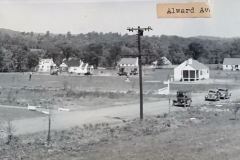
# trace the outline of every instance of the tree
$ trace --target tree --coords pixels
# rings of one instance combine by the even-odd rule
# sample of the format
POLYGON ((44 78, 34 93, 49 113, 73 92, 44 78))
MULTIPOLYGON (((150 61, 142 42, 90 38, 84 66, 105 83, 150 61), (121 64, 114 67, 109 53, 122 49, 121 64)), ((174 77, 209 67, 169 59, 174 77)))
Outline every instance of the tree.
POLYGON ((62 51, 58 48, 56 47, 54 47, 50 49, 47 51, 47 56, 48 58, 52 58, 54 63, 58 66, 60 66, 62 62, 62 61, 64 58, 62 51))
POLYGON ((4 59, 4 53, 2 48, 0 48, 0 68, 3 68, 4 64, 3 65, 4 59))
POLYGON ((31 53, 33 54, 29 53, 27 57, 27 64, 28 70, 31 70, 37 66, 39 62, 39 56, 37 54, 31 53))
POLYGON ((50 35, 50 31, 46 31, 45 37, 49 37, 50 35))
POLYGON ((103 54, 103 46, 100 44, 89 44, 85 49, 85 51, 83 55, 84 59, 84 61, 89 63, 91 65, 95 65, 93 66, 98 67, 100 63, 100 58, 103 54))
POLYGON ((239 58, 240 56, 240 39, 234 39, 232 43, 231 42, 230 55, 232 57, 239 58))
POLYGON ((179 64, 183 62, 185 60, 185 56, 183 51, 181 47, 180 49, 180 46, 176 44, 172 44, 170 45, 168 51, 169 49, 169 55, 167 57, 171 62, 175 64, 179 64))
POLYGON ((115 67, 117 64, 117 62, 120 58, 121 52, 121 48, 118 44, 114 44, 110 47, 109 51, 109 55, 107 57, 108 66, 111 67, 109 66, 115 67))
POLYGON ((71 57, 75 56, 76 50, 76 48, 69 42, 68 42, 64 41, 66 42, 61 42, 55 46, 58 47, 61 51, 61 53, 66 60, 67 60, 71 57))
POLYGON ((190 56, 194 59, 198 59, 200 56, 201 58, 201 56, 205 51, 204 47, 199 43, 193 42, 188 45, 188 50, 189 50, 188 54, 191 54, 188 56, 190 56))
POLYGON ((70 39, 72 36, 70 31, 68 31, 67 34, 67 39, 70 39))
POLYGON ((28 50, 27 47, 23 46, 13 46, 11 49, 13 54, 11 58, 12 58, 11 60, 12 62, 14 71, 20 72, 22 71, 26 71, 27 69, 27 54, 28 50))

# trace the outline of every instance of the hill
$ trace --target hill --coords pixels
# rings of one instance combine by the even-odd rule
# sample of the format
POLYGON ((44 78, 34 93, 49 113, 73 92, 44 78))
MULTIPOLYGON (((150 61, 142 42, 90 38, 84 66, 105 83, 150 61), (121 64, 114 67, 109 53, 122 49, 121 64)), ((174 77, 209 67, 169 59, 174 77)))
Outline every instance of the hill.
MULTIPOLYGON (((1 53, 0 64, 0 69, 7 71, 12 70, 16 71, 25 70, 30 70, 29 66, 34 67, 32 64, 31 66, 32 56, 34 56, 36 60, 43 57, 48 58, 52 58, 56 64, 60 63, 62 59, 72 57, 77 57, 97 67, 99 66, 104 67, 112 67, 116 66, 118 60, 122 57, 130 56, 138 54, 136 39, 135 35, 121 35, 117 33, 102 33, 92 32, 85 34, 81 34, 73 35, 69 32, 65 34, 53 34, 48 31, 44 34, 31 32, 21 32, 0 28, 0 43, 2 44, 0 52, 1 53), (44 49, 46 52, 35 55, 29 52, 31 48, 35 48, 44 49)), ((240 57, 240 38, 225 38, 204 36, 190 37, 186 38, 177 36, 172 36, 163 35, 159 36, 144 36, 142 39, 142 51, 144 55, 143 64, 151 64, 152 61, 158 60, 163 56, 167 57, 173 64, 178 64, 191 57, 205 63, 213 64, 222 62, 225 57, 240 57)))

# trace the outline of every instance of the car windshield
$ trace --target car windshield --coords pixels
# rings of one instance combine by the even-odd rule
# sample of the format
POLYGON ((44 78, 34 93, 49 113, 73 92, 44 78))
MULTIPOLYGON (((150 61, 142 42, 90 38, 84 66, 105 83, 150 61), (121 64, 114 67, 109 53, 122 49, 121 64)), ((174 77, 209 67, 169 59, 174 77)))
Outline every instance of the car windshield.
POLYGON ((189 92, 179 92, 177 93, 178 97, 184 97, 189 96, 189 92))
POLYGON ((184 95, 182 92, 178 92, 178 95, 179 97, 183 97, 184 95))
POLYGON ((209 94, 213 93, 212 94, 214 93, 215 95, 216 91, 210 90, 209 93, 209 94))
POLYGON ((216 92, 210 92, 209 95, 216 95, 216 92))

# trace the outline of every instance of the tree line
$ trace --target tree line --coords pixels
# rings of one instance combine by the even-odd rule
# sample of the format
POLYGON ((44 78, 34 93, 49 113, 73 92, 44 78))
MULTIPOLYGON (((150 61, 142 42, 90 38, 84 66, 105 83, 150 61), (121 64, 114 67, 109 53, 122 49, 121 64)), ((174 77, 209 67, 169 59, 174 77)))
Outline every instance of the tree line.
MULTIPOLYGON (((97 67, 101 67, 114 68, 121 57, 133 57, 138 54, 136 36, 127 34, 123 35, 116 33, 102 33, 92 32, 85 34, 78 34, 74 35, 69 32, 65 34, 53 34, 48 31, 46 33, 42 34, 31 32, 18 32, 4 29, 0 29, 0 71, 3 72, 17 71, 17 72, 33 70, 38 64, 40 58, 52 58, 57 65, 60 65, 63 59, 68 59, 71 57, 79 58, 88 63, 97 67)), ((142 43, 143 64, 150 64, 154 61, 158 60, 160 64, 161 57, 165 56, 174 64, 178 64, 191 57, 205 64, 218 64, 222 63, 224 58, 231 57, 240 57, 240 38, 227 38, 205 37, 193 37, 187 38, 176 36, 169 36, 163 35, 161 36, 146 36, 142 37, 142 43)))

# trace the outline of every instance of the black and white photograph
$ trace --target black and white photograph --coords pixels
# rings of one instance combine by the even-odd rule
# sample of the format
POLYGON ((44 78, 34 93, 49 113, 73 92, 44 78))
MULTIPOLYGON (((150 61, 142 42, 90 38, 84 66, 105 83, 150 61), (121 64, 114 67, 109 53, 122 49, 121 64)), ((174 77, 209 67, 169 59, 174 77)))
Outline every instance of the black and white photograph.
POLYGON ((225 0, 0 0, 0 160, 240 160, 240 17, 240 1, 234 0, 229 1, 225 0))

